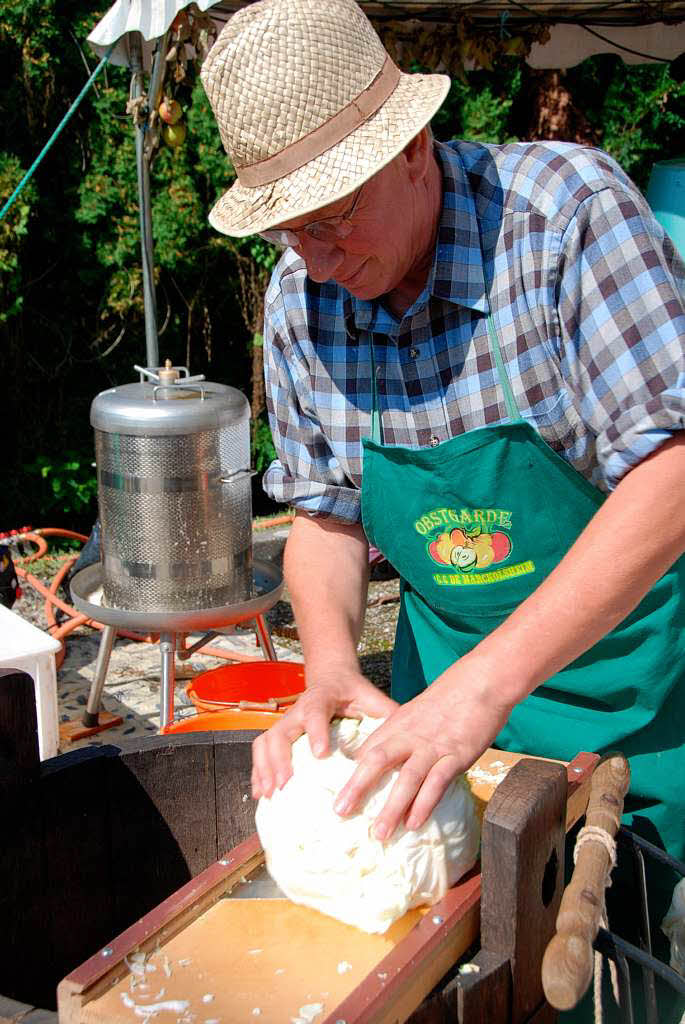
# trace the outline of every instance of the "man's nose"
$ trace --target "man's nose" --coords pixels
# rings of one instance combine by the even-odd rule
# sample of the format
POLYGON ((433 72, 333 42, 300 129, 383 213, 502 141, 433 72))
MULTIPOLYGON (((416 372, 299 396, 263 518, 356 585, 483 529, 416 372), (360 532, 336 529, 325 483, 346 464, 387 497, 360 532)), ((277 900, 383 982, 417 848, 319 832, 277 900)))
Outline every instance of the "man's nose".
POLYGON ((299 236, 299 243, 296 248, 301 254, 306 264, 308 276, 315 282, 320 283, 331 279, 338 268, 344 260, 344 252, 333 244, 321 241, 310 236, 303 232, 299 236))

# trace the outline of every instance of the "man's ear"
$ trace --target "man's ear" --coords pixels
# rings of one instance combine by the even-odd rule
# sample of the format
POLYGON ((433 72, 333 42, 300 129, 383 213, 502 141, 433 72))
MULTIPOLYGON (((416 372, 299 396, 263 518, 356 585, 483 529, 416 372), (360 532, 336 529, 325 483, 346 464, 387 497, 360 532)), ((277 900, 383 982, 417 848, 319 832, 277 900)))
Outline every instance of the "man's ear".
POLYGON ((427 173, 430 160, 432 156, 432 134, 427 124, 408 144, 403 151, 406 160, 410 178, 414 182, 421 180, 427 173))

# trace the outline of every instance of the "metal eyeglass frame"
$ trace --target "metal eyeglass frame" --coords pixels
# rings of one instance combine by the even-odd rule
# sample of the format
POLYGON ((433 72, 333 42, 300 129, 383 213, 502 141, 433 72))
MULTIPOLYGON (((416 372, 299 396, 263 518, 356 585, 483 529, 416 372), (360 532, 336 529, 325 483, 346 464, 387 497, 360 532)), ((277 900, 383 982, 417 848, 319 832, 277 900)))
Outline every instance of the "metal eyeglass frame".
POLYGON ((319 241, 330 243, 348 236, 353 231, 353 226, 350 221, 354 214, 365 183, 359 187, 350 209, 342 214, 312 222, 297 229, 270 229, 258 233, 260 237, 273 244, 283 247, 296 247, 299 243, 299 235, 305 233, 319 241))

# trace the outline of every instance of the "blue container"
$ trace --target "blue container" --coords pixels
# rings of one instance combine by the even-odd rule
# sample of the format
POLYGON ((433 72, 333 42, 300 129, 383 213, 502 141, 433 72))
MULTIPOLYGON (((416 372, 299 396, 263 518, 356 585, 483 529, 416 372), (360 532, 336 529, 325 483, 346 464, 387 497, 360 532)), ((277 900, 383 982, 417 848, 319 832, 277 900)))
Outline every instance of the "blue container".
POLYGON ((673 159, 656 163, 652 170, 647 192, 647 200, 656 218, 671 238, 684 261, 685 261, 685 155, 673 159))

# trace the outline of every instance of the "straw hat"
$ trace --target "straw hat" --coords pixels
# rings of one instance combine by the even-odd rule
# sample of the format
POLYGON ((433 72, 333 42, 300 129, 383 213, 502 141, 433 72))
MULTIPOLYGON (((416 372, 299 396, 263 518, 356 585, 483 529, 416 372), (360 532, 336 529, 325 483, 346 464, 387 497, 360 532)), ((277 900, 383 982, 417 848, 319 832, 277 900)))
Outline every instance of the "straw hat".
POLYGON ((235 236, 246 236, 308 213, 349 195, 402 151, 441 106, 451 83, 446 75, 403 74, 392 61, 366 16, 353 0, 258 0, 230 17, 202 66, 201 77, 216 118, 223 144, 236 170, 237 180, 212 209, 208 220, 219 232, 235 236))

